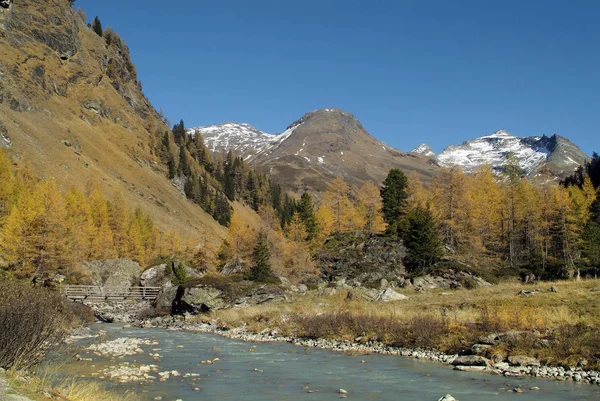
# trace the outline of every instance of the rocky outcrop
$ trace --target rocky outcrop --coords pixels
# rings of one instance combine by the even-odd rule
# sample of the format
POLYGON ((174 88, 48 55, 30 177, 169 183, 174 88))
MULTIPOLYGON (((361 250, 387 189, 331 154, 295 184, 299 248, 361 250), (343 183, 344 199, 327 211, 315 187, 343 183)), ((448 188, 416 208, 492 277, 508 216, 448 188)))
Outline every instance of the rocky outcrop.
POLYGON ((84 262, 81 265, 82 270, 91 278, 93 285, 104 286, 131 287, 138 284, 140 277, 140 266, 137 262, 127 259, 110 259, 104 261, 98 260, 94 261, 84 262))
POLYGON ((400 240, 366 232, 352 232, 348 233, 335 234, 327 240, 322 249, 318 251, 316 258, 323 278, 328 281, 336 281, 341 278, 362 284, 371 283, 378 284, 383 277, 392 281, 404 277, 405 269, 402 260, 405 255, 405 249, 400 240))
POLYGON ((12 146, 12 142, 9 136, 8 135, 8 131, 5 125, 0 121, 0 148, 4 148, 7 149, 11 147, 12 146))
POLYGON ((383 290, 376 290, 378 289, 359 287, 361 288, 353 288, 347 292, 347 300, 356 299, 363 299, 369 301, 376 301, 385 302, 406 300, 409 298, 403 294, 397 292, 390 288, 383 290))

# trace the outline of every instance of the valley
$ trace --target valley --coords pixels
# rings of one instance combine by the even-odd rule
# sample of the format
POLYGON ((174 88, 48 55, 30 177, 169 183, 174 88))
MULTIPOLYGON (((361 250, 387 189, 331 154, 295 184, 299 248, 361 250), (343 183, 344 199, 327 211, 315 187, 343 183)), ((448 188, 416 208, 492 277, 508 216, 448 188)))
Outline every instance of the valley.
MULTIPOLYGON (((219 35, 190 41, 185 60, 204 50, 207 72, 188 77, 184 86, 206 109, 183 103, 191 95, 168 85, 190 62, 158 60, 157 44, 147 38, 135 49, 114 29, 87 15, 75 1, 0 1, 0 401, 23 395, 34 401, 151 400, 189 400, 197 398, 302 399, 311 392, 329 398, 387 399, 400 392, 419 400, 472 400, 487 396, 510 399, 597 399, 600 382, 599 326, 600 220, 600 156, 578 143, 582 136, 543 135, 515 136, 505 130, 491 131, 502 117, 488 117, 490 129, 463 139, 459 126, 417 138, 439 150, 442 136, 445 149, 437 154, 425 143, 408 152, 389 146, 382 139, 412 137, 423 130, 411 118, 419 100, 416 96, 383 125, 371 117, 367 127, 352 112, 378 108, 383 117, 399 94, 382 99, 347 95, 374 77, 355 77, 356 88, 345 81, 337 101, 358 109, 320 108, 331 97, 309 85, 297 98, 313 95, 309 103, 276 100, 298 115, 271 134, 242 121, 191 127, 181 119, 173 124, 145 95, 144 87, 173 114, 197 121, 211 110, 207 105, 211 95, 197 90, 223 78, 234 86, 254 85, 243 113, 233 113, 245 97, 227 85, 211 101, 227 100, 232 117, 266 109, 279 122, 281 109, 254 105, 266 99, 272 84, 243 76, 258 56, 232 52, 224 59, 236 61, 213 71, 209 53, 219 50, 219 35), (94 296, 73 302, 65 297, 66 285, 92 289, 94 296), (132 60, 135 54, 146 63, 167 66, 158 79, 132 60), (150 289, 152 300, 132 300, 150 289)), ((294 85, 308 72, 289 68, 288 82, 294 85)), ((173 8, 165 10, 166 20, 183 11, 173 8)), ((165 21, 165 39, 173 32, 165 21)))

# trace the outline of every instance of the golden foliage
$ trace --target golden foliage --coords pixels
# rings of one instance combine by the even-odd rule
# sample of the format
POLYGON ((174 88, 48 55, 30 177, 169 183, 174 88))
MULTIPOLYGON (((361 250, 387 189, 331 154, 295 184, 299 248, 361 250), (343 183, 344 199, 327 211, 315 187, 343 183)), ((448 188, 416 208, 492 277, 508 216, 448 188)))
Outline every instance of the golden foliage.
POLYGON ((181 242, 175 233, 169 233, 162 238, 150 215, 138 208, 133 211, 128 209, 122 193, 117 192, 112 201, 107 201, 98 183, 90 183, 86 194, 77 189, 71 189, 64 195, 59 192, 54 180, 36 180, 28 167, 16 172, 12 167, 6 154, 0 151, 0 245, 0 260, 7 261, 16 277, 31 277, 53 272, 69 275, 75 272, 80 262, 84 260, 118 257, 131 258, 144 266, 163 251, 171 256, 181 253, 181 242))

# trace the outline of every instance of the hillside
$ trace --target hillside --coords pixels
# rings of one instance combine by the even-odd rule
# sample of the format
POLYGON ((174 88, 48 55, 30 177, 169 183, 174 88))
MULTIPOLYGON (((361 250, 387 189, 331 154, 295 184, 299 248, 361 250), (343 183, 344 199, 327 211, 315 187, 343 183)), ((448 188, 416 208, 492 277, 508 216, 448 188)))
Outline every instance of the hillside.
POLYGON ((425 155, 436 159, 440 165, 447 167, 458 166, 466 172, 470 172, 484 165, 490 165, 498 172, 503 171, 511 158, 523 171, 524 175, 541 180, 550 180, 563 179, 584 163, 589 159, 578 147, 567 139, 556 134, 550 137, 544 136, 516 137, 503 130, 499 130, 492 134, 466 141, 459 145, 451 145, 438 155, 435 155, 427 145, 423 144, 416 148, 411 152, 425 155))
POLYGON ((439 168, 436 163, 424 156, 401 152, 372 137, 353 115, 338 109, 323 109, 310 112, 288 126, 281 135, 273 135, 262 132, 246 124, 227 123, 214 126, 192 128, 190 132, 198 132, 204 136, 206 143, 211 150, 218 152, 230 149, 270 175, 272 179, 290 188, 295 192, 324 190, 334 177, 340 176, 350 184, 359 185, 367 181, 382 182, 391 168, 399 168, 407 172, 415 171, 424 182, 429 182, 439 168))
POLYGON ((29 164, 38 176, 54 178, 63 190, 75 186, 83 189, 88 181, 98 181, 108 196, 118 189, 122 189, 129 204, 140 206, 151 214, 162 230, 175 230, 186 238, 215 238, 224 236, 224 229, 197 205, 187 200, 168 179, 166 166, 157 155, 158 144, 168 129, 154 108, 143 94, 126 44, 111 30, 107 29, 102 38, 87 26, 81 14, 75 12, 67 0, 48 2, 22 0, 0 9, 0 146, 8 149, 15 163, 29 164))

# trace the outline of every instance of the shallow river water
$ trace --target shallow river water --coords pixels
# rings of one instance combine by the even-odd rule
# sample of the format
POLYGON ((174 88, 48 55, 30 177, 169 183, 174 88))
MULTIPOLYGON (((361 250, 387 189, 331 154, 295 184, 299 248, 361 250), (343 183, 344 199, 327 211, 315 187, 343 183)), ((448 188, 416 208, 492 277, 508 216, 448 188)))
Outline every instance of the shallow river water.
POLYGON ((227 339, 217 335, 155 329, 124 328, 120 325, 101 325, 108 332, 102 341, 123 337, 153 339, 159 344, 141 346, 145 353, 112 360, 78 351, 82 357, 92 357, 93 361, 67 361, 60 369, 61 374, 90 376, 106 367, 127 362, 134 364, 157 364, 160 371, 176 370, 183 375, 187 373, 199 373, 200 377, 172 377, 163 382, 156 380, 149 383, 116 383, 109 385, 118 391, 133 390, 144 400, 152 400, 159 395, 164 401, 177 400, 336 400, 341 397, 337 392, 340 387, 348 391, 347 399, 364 400, 395 400, 434 401, 449 393, 461 401, 498 400, 600 400, 600 386, 531 378, 509 378, 484 374, 454 371, 450 366, 398 356, 368 355, 353 356, 326 350, 308 349, 287 343, 251 343, 227 339), (160 347, 160 360, 156 361, 147 354, 160 347), (220 358, 215 364, 199 364, 202 360, 220 358), (517 394, 508 391, 518 386, 526 392, 517 394), (529 390, 538 386, 541 390, 529 390))

